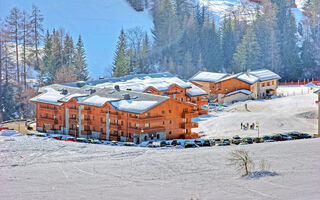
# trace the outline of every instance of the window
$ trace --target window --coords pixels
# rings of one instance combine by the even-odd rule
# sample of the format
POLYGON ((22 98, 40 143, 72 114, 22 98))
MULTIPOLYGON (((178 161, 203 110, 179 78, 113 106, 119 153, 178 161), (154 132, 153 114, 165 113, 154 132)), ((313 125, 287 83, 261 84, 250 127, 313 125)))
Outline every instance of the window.
POLYGON ((136 128, 139 128, 139 124, 137 123, 135 124, 136 128))
POLYGON ((160 139, 160 135, 158 133, 157 135, 157 139, 159 140, 160 139))
POLYGON ((180 98, 180 101, 183 101, 183 98, 180 98))
POLYGON ((148 117, 151 115, 149 113, 145 113, 145 116, 148 117))
POLYGON ((121 132, 121 136, 124 136, 124 132, 122 130, 121 132))
POLYGON ((76 115, 74 114, 72 114, 72 119, 76 119, 76 115))
POLYGON ((188 108, 184 108, 183 111, 184 112, 188 112, 188 108))
POLYGON ((267 82, 267 86, 270 86, 270 82, 267 82))
POLYGON ((170 136, 172 132, 170 130, 169 132, 170 136))
POLYGON ((44 128, 46 129, 50 129, 50 124, 48 124, 44 123, 44 128))
POLYGON ((260 84, 263 86, 261 87, 265 87, 265 83, 260 84))
POLYGON ((272 85, 274 85, 274 81, 272 81, 272 85))
POLYGON ((164 125, 165 123, 163 120, 162 124, 164 125))
POLYGON ((144 139, 146 142, 147 140, 147 136, 145 134, 144 139))
POLYGON ((169 120, 169 124, 172 124, 172 122, 173 121, 169 120))
POLYGON ((121 125, 124 125, 124 123, 125 122, 121 121, 121 125))
POLYGON ((148 124, 147 122, 145 125, 146 128, 149 128, 150 126, 149 122, 148 124))
POLYGON ((114 122, 117 126, 118 124, 118 120, 114 120, 114 122))
POLYGON ((131 122, 129 122, 129 127, 132 127, 131 122))
POLYGON ((171 113, 171 110, 169 110, 169 113, 171 113))
POLYGON ((103 121, 103 118, 101 116, 100 120, 102 124, 103 121))
POLYGON ((95 120, 95 116, 93 116, 93 120, 95 120))
POLYGON ((102 129, 101 127, 100 132, 103 133, 103 128, 102 129))
POLYGON ((53 119, 56 120, 57 116, 56 118, 56 114, 55 116, 54 114, 53 119))
POLYGON ((139 115, 136 115, 136 118, 139 118, 139 115))
POLYGON ((162 114, 165 114, 165 111, 162 110, 162 114))

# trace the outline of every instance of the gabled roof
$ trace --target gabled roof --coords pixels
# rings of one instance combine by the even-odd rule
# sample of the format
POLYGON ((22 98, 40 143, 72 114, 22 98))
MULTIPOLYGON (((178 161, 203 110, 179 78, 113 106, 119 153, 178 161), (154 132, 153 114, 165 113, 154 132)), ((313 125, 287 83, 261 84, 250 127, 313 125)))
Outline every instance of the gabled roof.
POLYGON ((193 84, 192 83, 191 88, 187 89, 186 92, 187 96, 191 97, 198 96, 208 95, 208 93, 202 89, 197 86, 193 84))
POLYGON ((258 78, 259 78, 260 81, 265 81, 275 79, 281 79, 281 77, 277 74, 267 69, 258 69, 260 70, 256 70, 249 72, 249 74, 254 76, 258 78))
POLYGON ((221 82, 235 78, 241 81, 245 82, 249 84, 253 84, 258 81, 260 80, 256 77, 247 73, 240 72, 242 73, 238 73, 233 75, 228 76, 217 81, 216 82, 216 83, 221 82))
POLYGON ((246 95, 249 95, 253 92, 243 89, 239 90, 237 90, 224 95, 223 97, 226 97, 240 93, 242 93, 246 95))
POLYGON ((219 80, 229 75, 227 73, 223 73, 207 72, 199 71, 199 72, 194 75, 194 76, 189 79, 191 81, 197 81, 212 82, 214 83, 219 80))

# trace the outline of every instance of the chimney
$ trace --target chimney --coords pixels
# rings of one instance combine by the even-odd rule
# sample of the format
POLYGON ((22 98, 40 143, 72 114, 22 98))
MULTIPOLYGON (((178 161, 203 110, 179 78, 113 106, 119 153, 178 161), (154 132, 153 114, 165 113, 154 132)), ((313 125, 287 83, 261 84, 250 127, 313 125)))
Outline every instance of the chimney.
POLYGON ((68 94, 68 90, 64 89, 61 91, 61 94, 66 95, 68 94))
POLYGON ((126 100, 130 100, 130 95, 126 93, 125 95, 124 93, 124 99, 126 100))
POLYGON ((115 90, 120 91, 120 89, 119 85, 115 85, 114 88, 115 90))
POLYGON ((94 89, 90 89, 90 94, 92 94, 96 92, 96 90, 94 89))

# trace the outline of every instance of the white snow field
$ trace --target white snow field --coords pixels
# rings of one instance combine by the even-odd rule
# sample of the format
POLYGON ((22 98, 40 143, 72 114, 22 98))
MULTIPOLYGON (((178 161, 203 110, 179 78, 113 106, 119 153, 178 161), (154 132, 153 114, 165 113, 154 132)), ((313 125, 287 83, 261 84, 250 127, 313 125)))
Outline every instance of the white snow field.
POLYGON ((280 199, 315 200, 320 199, 320 139, 313 139, 257 144, 241 146, 207 147, 192 149, 159 148, 155 149, 136 147, 126 147, 89 144, 67 142, 33 136, 3 134, 7 136, 0 136, 0 200, 77 199, 179 199, 185 200, 194 199, 255 199, 280 199), (228 163, 229 152, 238 148, 246 148, 252 155, 257 164, 262 158, 271 164, 270 172, 274 171, 279 175, 259 178, 241 178, 228 163))
POLYGON ((258 137, 258 129, 252 130, 241 130, 241 123, 248 123, 250 124, 259 122, 260 130, 260 136, 265 135, 270 135, 274 133, 281 133, 294 131, 305 132, 312 135, 317 133, 317 105, 315 102, 317 99, 317 95, 313 93, 310 87, 298 86, 280 86, 277 92, 290 96, 269 100, 253 100, 236 103, 224 109, 224 112, 209 112, 210 115, 197 117, 192 120, 199 122, 199 128, 193 129, 196 132, 200 132, 208 137, 231 137, 235 135, 242 137, 248 136, 253 137, 258 137), (248 110, 244 108, 246 103, 248 110))

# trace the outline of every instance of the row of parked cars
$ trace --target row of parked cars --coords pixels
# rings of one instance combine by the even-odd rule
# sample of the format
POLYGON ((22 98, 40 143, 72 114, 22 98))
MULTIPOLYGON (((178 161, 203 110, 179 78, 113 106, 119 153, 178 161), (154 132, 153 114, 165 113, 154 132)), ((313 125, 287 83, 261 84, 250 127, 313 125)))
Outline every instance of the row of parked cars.
MULTIPOLYGON (((292 140, 301 139, 311 138, 312 136, 308 134, 304 133, 294 132, 282 134, 275 134, 271 136, 255 137, 254 138, 250 137, 246 137, 242 138, 237 135, 229 139, 218 139, 220 138, 213 139, 203 139, 185 140, 151 141, 145 142, 139 145, 132 142, 105 141, 96 139, 90 139, 75 137, 60 135, 49 135, 49 137, 56 140, 60 140, 70 142, 88 143, 97 144, 109 144, 113 146, 119 146, 117 145, 126 146, 139 146, 152 148, 163 147, 177 147, 192 148, 214 146, 242 145, 257 143, 271 142, 292 140)), ((27 135, 31 136, 34 135, 40 137, 47 137, 47 134, 43 133, 28 133, 27 135)))

